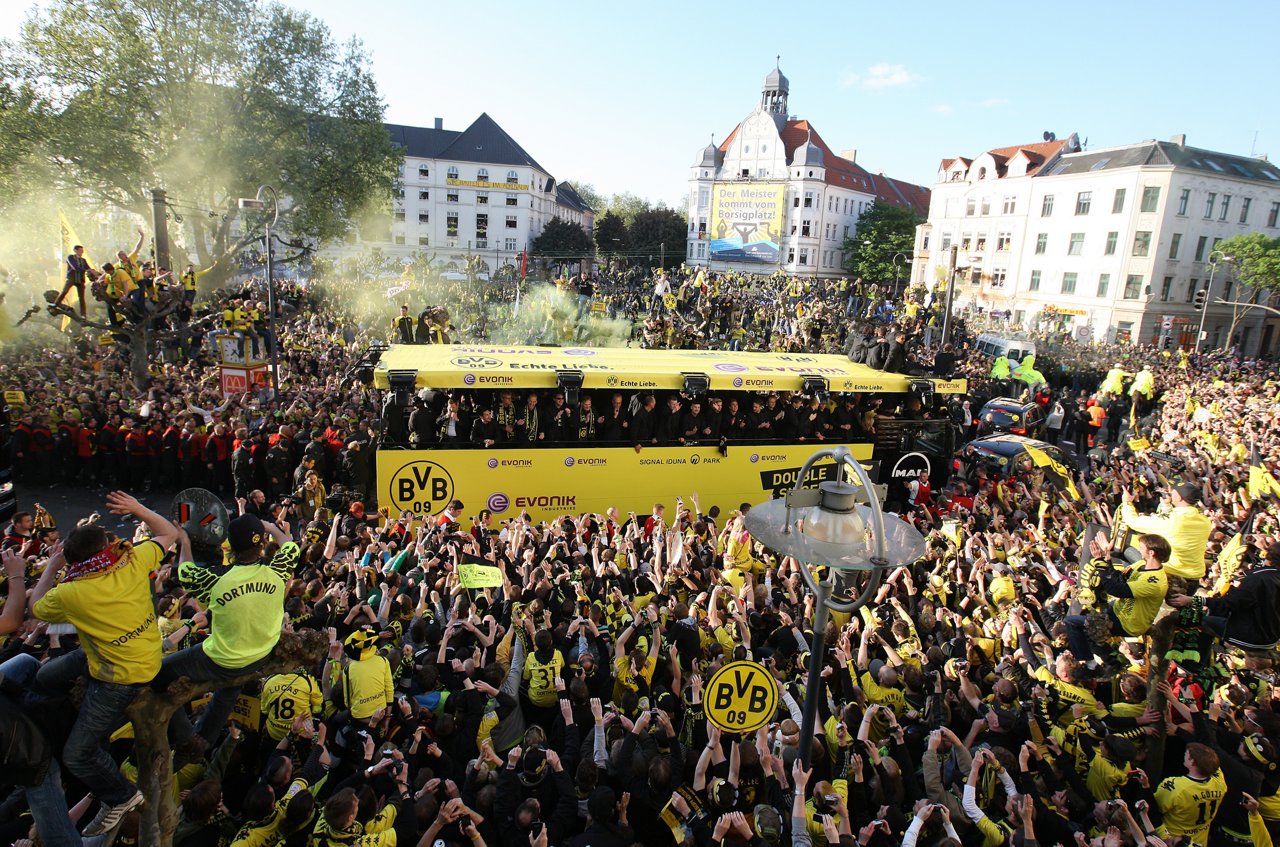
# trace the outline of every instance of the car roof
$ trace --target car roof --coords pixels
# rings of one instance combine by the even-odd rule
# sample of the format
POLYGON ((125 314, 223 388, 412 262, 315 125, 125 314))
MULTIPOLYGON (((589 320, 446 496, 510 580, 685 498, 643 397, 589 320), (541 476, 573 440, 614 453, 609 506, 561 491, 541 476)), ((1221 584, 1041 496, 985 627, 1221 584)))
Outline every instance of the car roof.
POLYGON ((1004 407, 1009 407, 1021 410, 1030 405, 1034 405, 1034 401, 1024 401, 1007 397, 1003 398, 994 398, 988 401, 983 408, 1004 407))
POLYGON ((1003 434, 974 440, 969 443, 976 448, 1007 457, 1013 455, 1028 446, 1043 450, 1057 450, 1054 446, 1039 440, 1011 434, 1003 434))

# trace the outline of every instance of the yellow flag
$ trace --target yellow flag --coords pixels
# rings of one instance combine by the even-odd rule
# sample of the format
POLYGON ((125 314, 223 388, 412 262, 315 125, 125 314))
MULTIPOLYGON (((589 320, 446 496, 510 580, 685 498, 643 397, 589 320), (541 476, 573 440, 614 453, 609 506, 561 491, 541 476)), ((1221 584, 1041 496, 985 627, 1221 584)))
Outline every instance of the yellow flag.
POLYGON ((1255 444, 1251 451, 1248 485, 1248 494, 1252 500, 1269 493, 1280 497, 1280 484, 1262 463, 1255 444))
POLYGON ((1228 540, 1219 553, 1217 559, 1218 575, 1213 588, 1213 594, 1220 596, 1226 593, 1230 586, 1231 581, 1241 565, 1246 549, 1242 533, 1237 533, 1228 540))
POLYGON ((1067 491, 1073 500, 1081 499, 1080 495, 1073 482, 1071 475, 1063 465, 1053 459, 1043 451, 1026 444, 1025 449, 1036 466, 1044 468, 1047 474, 1053 477, 1063 489, 1067 491))

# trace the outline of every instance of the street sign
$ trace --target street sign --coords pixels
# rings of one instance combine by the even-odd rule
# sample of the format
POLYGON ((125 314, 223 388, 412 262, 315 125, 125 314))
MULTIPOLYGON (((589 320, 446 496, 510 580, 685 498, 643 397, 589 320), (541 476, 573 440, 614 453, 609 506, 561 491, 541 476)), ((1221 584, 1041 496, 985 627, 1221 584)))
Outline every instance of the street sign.
POLYGON ((1172 330, 1174 320, 1172 315, 1164 315, 1162 318, 1162 322, 1161 326, 1162 330, 1167 331, 1172 330))
POLYGON ((723 666, 712 676, 703 693, 703 704, 708 721, 722 731, 741 734, 751 734, 770 721, 777 710, 779 697, 777 682, 767 669, 761 665, 751 661, 735 661, 723 666))

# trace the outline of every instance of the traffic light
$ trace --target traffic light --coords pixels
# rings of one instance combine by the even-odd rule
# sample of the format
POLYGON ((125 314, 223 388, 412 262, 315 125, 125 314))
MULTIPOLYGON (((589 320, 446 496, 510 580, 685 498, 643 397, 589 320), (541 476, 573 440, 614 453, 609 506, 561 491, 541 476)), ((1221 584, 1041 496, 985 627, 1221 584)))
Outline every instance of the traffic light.
POLYGON ((1205 307, 1208 297, 1208 288, 1201 288, 1195 293, 1193 302, 1195 311, 1202 311, 1205 307))

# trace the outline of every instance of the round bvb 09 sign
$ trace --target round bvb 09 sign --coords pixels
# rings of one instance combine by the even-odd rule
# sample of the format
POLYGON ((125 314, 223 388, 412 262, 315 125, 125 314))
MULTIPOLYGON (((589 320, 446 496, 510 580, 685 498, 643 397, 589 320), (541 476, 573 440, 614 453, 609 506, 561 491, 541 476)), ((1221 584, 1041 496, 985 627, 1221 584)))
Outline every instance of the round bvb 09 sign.
POLYGON ((764 666, 750 661, 735 661, 721 667, 710 679, 703 693, 703 704, 708 721, 722 731, 740 734, 753 733, 770 721, 778 708, 778 689, 776 681, 764 666))
POLYGON ((390 493, 395 509, 408 510, 418 514, 436 515, 444 509, 452 498, 454 486, 452 478, 444 467, 433 462, 419 460, 403 465, 390 479, 390 493))

